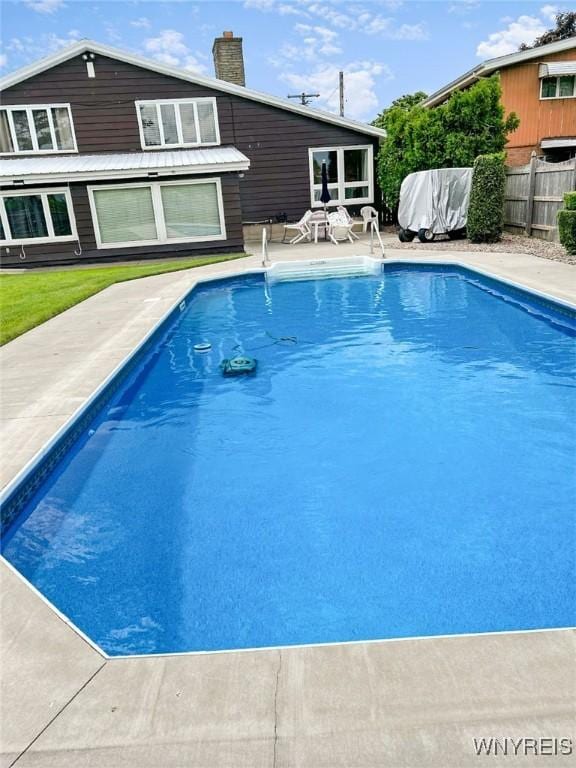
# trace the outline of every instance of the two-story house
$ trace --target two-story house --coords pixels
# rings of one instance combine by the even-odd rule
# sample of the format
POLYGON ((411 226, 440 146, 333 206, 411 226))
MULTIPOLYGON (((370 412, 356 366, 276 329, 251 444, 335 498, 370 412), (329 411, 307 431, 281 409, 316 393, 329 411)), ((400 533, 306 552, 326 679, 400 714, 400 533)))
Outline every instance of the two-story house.
POLYGON ((502 101, 506 114, 515 112, 520 120, 519 128, 509 136, 507 147, 507 163, 512 166, 524 165, 529 162, 533 150, 539 156, 553 162, 563 161, 576 156, 576 37, 485 61, 434 93, 423 102, 424 106, 432 107, 440 104, 448 98, 452 92, 467 88, 480 78, 499 73, 502 91, 502 101))
POLYGON ((381 129, 245 88, 241 38, 226 33, 213 44, 217 78, 208 78, 85 40, 5 77, 0 82, 0 257, 6 267, 243 251, 243 224, 281 218, 298 219, 308 208, 320 205, 322 163, 326 162, 333 205, 349 205, 353 209, 376 201, 374 163, 378 142, 385 134, 381 129))

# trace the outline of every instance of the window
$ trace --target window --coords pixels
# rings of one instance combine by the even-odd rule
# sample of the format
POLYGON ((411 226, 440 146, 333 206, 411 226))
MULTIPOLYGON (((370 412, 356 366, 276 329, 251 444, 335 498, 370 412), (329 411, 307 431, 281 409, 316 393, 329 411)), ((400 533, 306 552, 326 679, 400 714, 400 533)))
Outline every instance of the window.
POLYGON ((0 240, 3 245, 32 243, 55 242, 77 239, 71 197, 68 189, 29 191, 4 191, 0 197, 0 240))
POLYGON ((541 99, 558 98, 570 98, 576 96, 576 75, 563 75, 554 77, 545 77, 541 79, 541 99))
POLYGON ((203 98, 191 100, 150 101, 135 102, 140 128, 142 148, 146 149, 209 145, 218 145, 220 141, 216 103, 215 98, 203 98))
POLYGON ((226 239, 220 179, 203 179, 196 181, 175 181, 141 184, 119 185, 111 187, 89 187, 90 202, 98 248, 146 245, 177 242, 220 240, 226 239))
POLYGON ((322 166, 325 162, 328 181, 328 187, 331 197, 330 205, 373 202, 373 150, 372 145, 346 147, 309 149, 312 206, 316 207, 321 206, 320 198, 322 187, 322 166))
POLYGON ((0 154, 64 152, 77 152, 70 107, 67 103, 63 105, 44 105, 4 107, 0 109, 0 154))

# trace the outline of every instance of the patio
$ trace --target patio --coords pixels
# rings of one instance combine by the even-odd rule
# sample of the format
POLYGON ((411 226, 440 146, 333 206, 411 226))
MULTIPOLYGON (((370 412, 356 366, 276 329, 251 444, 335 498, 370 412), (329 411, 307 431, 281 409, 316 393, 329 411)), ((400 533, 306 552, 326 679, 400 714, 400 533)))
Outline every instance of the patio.
MULTIPOLYGON (((391 765, 397 768, 462 768, 478 764, 473 738, 564 738, 571 735, 575 712, 574 656, 576 635, 573 629, 447 637, 148 658, 107 659, 2 560, 0 571, 2 582, 2 766, 34 766, 195 766, 206 768, 250 766, 357 767, 391 765)), ((0 434, 5 450, 2 485, 8 483, 172 307, 183 299, 200 276, 232 275, 261 268, 260 253, 243 260, 116 284, 18 338, 0 350, 3 382, 0 434)), ((438 251, 400 255, 403 260, 459 262, 568 301, 576 301, 572 266, 520 254, 443 252, 439 243, 438 251)), ((288 246, 272 241, 268 252, 272 261, 334 257, 370 252, 368 236, 355 243, 288 246)), ((392 236, 384 238, 386 259, 396 258, 392 236)), ((540 756, 524 757, 523 766, 540 764, 540 756)), ((507 763, 503 756, 491 758, 494 765, 507 763)), ((568 764, 569 756, 553 761, 568 764)))

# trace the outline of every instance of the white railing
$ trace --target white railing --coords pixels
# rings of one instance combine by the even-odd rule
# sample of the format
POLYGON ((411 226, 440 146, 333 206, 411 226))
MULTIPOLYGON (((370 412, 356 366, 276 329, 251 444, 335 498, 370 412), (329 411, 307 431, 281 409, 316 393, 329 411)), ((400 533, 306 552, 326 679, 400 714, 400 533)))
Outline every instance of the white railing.
POLYGON ((381 252, 382 259, 386 258, 385 256, 384 247, 378 227, 376 220, 370 220, 370 254, 373 255, 374 253, 374 234, 376 236, 381 252))
POLYGON ((262 265, 265 267, 269 266, 270 262, 268 254, 268 239, 266 227, 264 226, 262 230, 262 265))

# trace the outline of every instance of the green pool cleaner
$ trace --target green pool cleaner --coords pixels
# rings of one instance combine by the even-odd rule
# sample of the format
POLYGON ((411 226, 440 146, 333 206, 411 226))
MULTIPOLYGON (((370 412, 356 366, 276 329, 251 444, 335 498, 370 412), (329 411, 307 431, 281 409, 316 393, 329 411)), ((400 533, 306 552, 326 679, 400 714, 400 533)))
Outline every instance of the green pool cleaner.
POLYGON ((224 376, 236 376, 244 374, 250 374, 255 373, 257 366, 257 360, 253 358, 245 356, 237 356, 230 359, 224 359, 220 365, 224 376))

